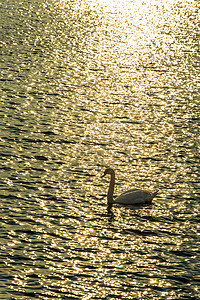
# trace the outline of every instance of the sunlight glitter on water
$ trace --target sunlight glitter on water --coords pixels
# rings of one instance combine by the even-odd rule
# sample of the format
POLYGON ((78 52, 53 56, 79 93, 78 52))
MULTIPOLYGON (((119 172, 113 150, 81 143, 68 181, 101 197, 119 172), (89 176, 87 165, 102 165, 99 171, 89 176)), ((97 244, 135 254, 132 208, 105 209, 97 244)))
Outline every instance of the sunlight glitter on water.
POLYGON ((3 37, 2 98, 0 111, 1 209, 1 276, 4 286, 0 291, 0 296, 15 299, 56 299, 61 298, 88 299, 196 299, 199 295, 199 243, 198 239, 199 223, 199 144, 198 135, 199 109, 199 31, 198 26, 199 14, 197 1, 77 1, 21 2, 11 0, 3 3, 3 13, 0 22, 4 32, 3 37), (107 166, 112 166, 116 172, 115 197, 128 188, 136 187, 160 191, 152 205, 140 208, 114 206, 111 214, 107 213, 106 198, 109 180, 100 178, 107 166))

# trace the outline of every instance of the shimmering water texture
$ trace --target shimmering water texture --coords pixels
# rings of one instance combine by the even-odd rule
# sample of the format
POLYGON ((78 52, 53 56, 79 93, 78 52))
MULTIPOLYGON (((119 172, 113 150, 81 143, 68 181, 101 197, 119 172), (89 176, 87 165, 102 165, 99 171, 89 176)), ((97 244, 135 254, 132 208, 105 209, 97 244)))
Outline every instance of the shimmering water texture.
POLYGON ((1 7, 1 52, 0 167, 1 216, 0 237, 0 299, 110 299, 168 299, 195 300, 200 299, 199 186, 199 165, 200 41, 200 12, 199 1, 109 0, 67 1, 57 0, 34 1, 3 0, 1 7), (108 165, 116 170, 115 196, 133 187, 159 192, 152 204, 140 207, 114 205, 111 211, 107 211, 107 192, 110 178, 100 178, 108 165))

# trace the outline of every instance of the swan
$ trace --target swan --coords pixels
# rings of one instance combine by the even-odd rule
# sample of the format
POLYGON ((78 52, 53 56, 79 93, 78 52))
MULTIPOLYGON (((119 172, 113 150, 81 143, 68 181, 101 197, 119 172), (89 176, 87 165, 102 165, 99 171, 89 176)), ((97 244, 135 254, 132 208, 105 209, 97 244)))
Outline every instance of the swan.
POLYGON ((104 173, 101 177, 102 178, 108 174, 112 175, 111 176, 111 178, 107 196, 107 203, 109 207, 113 207, 112 206, 114 203, 128 205, 147 204, 148 204, 152 203, 152 199, 157 195, 158 191, 157 191, 153 193, 148 191, 136 189, 132 189, 127 191, 123 193, 114 200, 113 197, 115 181, 115 171, 111 168, 107 168, 104 173))

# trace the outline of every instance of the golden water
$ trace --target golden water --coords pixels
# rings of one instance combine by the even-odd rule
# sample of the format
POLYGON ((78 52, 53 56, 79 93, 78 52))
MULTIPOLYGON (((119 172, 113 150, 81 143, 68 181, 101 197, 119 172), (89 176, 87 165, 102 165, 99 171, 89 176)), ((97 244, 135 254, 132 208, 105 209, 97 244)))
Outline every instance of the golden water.
POLYGON ((200 13, 198 1, 139 1, 117 0, 59 1, 55 0, 41 1, 10 1, 3 1, 0 20, 1 30, 1 81, 0 134, 1 246, 0 299, 200 299, 199 254, 199 102, 200 85, 199 22, 200 13), (107 213, 106 206, 107 180, 100 178, 106 166, 112 166, 116 171, 116 195, 127 189, 135 186, 153 191, 159 189, 159 193, 152 205, 140 208, 114 206, 111 215, 107 213))

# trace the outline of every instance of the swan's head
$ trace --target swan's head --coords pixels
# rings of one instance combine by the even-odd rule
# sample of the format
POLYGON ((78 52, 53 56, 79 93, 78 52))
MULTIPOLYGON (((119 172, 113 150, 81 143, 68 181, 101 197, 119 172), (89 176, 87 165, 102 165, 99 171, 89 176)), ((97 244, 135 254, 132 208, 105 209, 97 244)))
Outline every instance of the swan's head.
POLYGON ((113 173, 114 175, 114 170, 113 169, 109 167, 110 168, 106 168, 106 170, 105 170, 103 175, 101 176, 102 178, 108 174, 112 175, 113 173))

